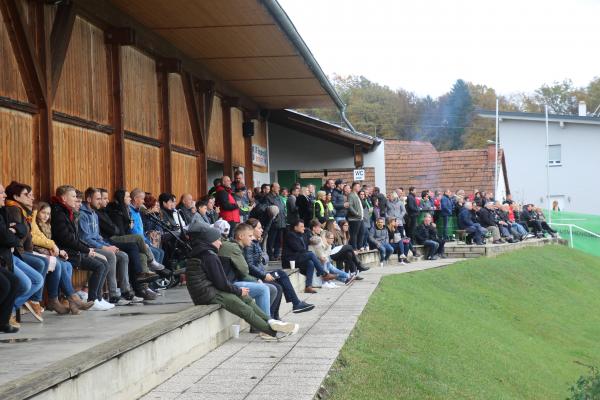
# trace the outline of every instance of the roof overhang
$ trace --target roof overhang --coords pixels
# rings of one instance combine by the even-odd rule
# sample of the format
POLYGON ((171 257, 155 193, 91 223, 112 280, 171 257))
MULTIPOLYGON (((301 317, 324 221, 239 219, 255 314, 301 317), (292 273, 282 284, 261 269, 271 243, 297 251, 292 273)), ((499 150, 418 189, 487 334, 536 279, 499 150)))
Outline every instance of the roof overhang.
POLYGON ((189 59, 199 64, 212 75, 265 109, 274 109, 334 106, 342 110, 343 103, 287 15, 276 0, 110 0, 111 3, 154 33, 162 37, 183 52, 189 59))
MULTIPOLYGON (((600 118, 587 116, 553 114, 549 114, 548 117, 549 122, 566 123, 564 122, 572 123, 594 125, 600 125, 600 118)), ((499 112, 499 117, 502 121, 507 120, 532 121, 545 122, 545 113, 513 112, 499 112)), ((496 117, 496 112, 493 110, 477 110, 477 115, 484 118, 488 118, 492 119, 496 117)))
POLYGON ((381 140, 366 134, 358 132, 353 132, 346 128, 293 110, 274 110, 269 113, 268 121, 276 124, 336 143, 350 147, 359 146, 368 151, 381 142, 381 140))

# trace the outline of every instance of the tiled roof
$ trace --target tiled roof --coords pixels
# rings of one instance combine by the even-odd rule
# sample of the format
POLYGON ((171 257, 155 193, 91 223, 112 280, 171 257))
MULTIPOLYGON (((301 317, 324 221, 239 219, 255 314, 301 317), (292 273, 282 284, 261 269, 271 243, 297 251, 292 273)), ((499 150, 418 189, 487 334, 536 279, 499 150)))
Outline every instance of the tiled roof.
MULTIPOLYGON (((400 186, 406 189, 412 185, 419 191, 428 189, 435 190, 449 189, 453 191, 463 189, 470 194, 475 188, 481 191, 493 191, 494 181, 494 146, 492 145, 485 149, 475 149, 438 152, 431 143, 427 142, 392 140, 385 140, 386 180, 388 192, 400 186)), ((503 164, 503 151, 499 149, 499 163, 503 164)))

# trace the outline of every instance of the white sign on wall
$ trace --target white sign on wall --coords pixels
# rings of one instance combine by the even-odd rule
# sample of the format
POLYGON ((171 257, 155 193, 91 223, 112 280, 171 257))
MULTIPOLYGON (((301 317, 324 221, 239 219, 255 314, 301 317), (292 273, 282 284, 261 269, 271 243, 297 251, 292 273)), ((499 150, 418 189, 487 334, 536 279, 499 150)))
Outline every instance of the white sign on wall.
POLYGON ((365 170, 363 169, 356 169, 352 172, 354 172, 354 181, 364 181, 365 179, 365 170))
POLYGON ((259 166, 263 167, 267 167, 267 163, 268 157, 266 148, 255 144, 253 144, 252 147, 252 160, 253 164, 259 166))

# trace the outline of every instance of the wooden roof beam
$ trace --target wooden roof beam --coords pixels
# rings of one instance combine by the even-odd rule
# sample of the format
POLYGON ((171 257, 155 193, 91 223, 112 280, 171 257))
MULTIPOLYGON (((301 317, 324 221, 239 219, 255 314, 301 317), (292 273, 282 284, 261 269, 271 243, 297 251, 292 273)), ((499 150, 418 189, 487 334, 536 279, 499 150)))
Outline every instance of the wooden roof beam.
POLYGON ((52 28, 50 40, 51 56, 51 97, 54 98, 55 96, 71 37, 76 16, 75 8, 72 2, 68 1, 59 4, 54 22, 52 28))

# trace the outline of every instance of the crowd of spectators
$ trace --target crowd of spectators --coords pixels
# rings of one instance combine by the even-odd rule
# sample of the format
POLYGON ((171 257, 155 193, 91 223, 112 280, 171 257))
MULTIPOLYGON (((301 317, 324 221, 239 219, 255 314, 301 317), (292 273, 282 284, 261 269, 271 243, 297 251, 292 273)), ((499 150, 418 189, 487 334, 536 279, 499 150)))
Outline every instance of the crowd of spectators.
POLYGON ((155 300, 160 294, 161 282, 171 282, 184 271, 188 290, 194 304, 218 304, 244 319, 267 341, 298 332, 298 325, 281 321, 279 311, 282 299, 292 304, 293 313, 308 312, 315 307, 299 298, 284 269, 297 267, 306 277, 305 293, 316 293, 318 288, 336 288, 336 282, 347 285, 363 279, 360 273, 369 269, 360 262, 359 253, 376 249, 382 266, 395 254, 400 264, 409 263, 416 246, 423 246, 425 258, 431 261, 444 256, 445 243, 451 239, 450 220, 455 218, 468 243, 479 245, 490 239, 494 244, 524 240, 534 236, 556 235, 539 209, 530 204, 521 206, 508 195, 501 203, 492 194, 475 191, 468 197, 463 190, 438 192, 397 189, 385 195, 378 187, 327 179, 322 188, 297 183, 284 189, 276 182, 253 189, 246 189, 243 173, 237 172, 232 180, 227 176, 216 179, 207 196, 197 201, 188 192, 177 199, 172 193, 161 193, 157 197, 138 188, 116 190, 111 197, 106 189, 89 187, 82 192, 68 185, 58 187, 49 202, 36 201, 31 187, 18 181, 0 189, 0 332, 11 333, 19 331, 21 314, 30 313, 41 323, 44 312, 52 311, 62 315, 77 315, 84 311, 108 311, 115 307, 155 300), (79 292, 73 286, 74 270, 87 271, 87 282, 79 292), (281 268, 270 267, 270 261, 276 262, 281 268))

